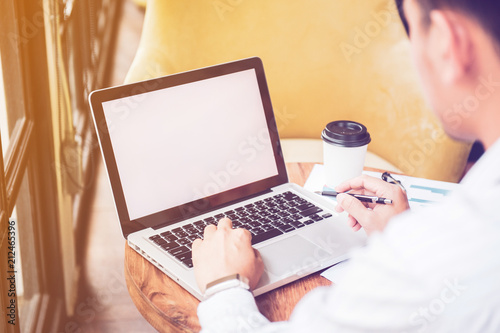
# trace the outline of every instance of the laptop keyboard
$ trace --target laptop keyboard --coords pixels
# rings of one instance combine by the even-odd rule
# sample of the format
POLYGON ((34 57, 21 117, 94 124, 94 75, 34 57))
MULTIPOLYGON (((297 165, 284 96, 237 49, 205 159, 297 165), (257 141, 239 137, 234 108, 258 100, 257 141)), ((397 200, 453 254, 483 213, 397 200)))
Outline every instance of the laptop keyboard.
POLYGON ((210 224, 216 225, 221 218, 227 217, 233 221, 233 228, 243 228, 249 230, 252 235, 252 245, 303 227, 332 216, 330 213, 326 213, 320 208, 291 192, 286 192, 222 213, 149 237, 155 244, 189 268, 193 267, 191 249, 192 242, 198 238, 203 238, 203 232, 205 227, 210 224))

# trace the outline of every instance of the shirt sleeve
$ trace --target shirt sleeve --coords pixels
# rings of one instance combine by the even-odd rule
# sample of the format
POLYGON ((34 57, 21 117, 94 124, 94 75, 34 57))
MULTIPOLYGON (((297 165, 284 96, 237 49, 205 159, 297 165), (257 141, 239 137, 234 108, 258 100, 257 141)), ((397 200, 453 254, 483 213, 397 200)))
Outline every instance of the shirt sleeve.
POLYGON ((281 325, 271 325, 270 321, 260 313, 251 292, 239 287, 235 287, 220 292, 201 302, 198 307, 197 313, 203 333, 246 332, 253 332, 269 325, 278 327, 281 325))
POLYGON ((200 303, 198 307, 198 316, 203 333, 248 332, 276 333, 283 332, 289 333, 315 331, 317 332, 324 331, 326 327, 330 331, 335 326, 331 323, 327 323, 318 316, 326 308, 329 295, 330 287, 321 287, 316 289, 308 294, 300 301, 291 317, 290 321, 282 322, 271 322, 260 313, 251 292, 241 288, 235 287, 221 292, 200 303))

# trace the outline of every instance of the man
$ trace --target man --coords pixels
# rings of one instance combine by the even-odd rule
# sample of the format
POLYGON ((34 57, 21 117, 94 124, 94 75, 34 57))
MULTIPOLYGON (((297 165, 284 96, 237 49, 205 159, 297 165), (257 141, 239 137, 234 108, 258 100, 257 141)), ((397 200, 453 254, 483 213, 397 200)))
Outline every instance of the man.
MULTIPOLYGON (((271 323, 259 313, 251 293, 243 287, 233 287, 216 293, 199 304, 198 313, 203 330, 214 332, 236 332, 241 331, 286 332, 350 331, 389 332, 429 331, 472 332, 500 331, 500 215, 496 208, 500 198, 500 5, 497 0, 405 0, 404 7, 410 30, 413 56, 428 100, 449 136, 466 141, 480 140, 486 148, 486 153, 467 175, 460 188, 445 202, 416 214, 409 213, 406 196, 397 186, 364 176, 349 181, 336 188, 340 192, 351 190, 394 199, 394 205, 379 205, 368 208, 352 196, 339 195, 337 211, 348 211, 350 225, 354 230, 365 229, 370 238, 367 246, 353 254, 344 277, 335 287, 315 289, 300 301, 288 322, 271 323)), ((203 291, 207 284, 237 272, 247 278, 251 288, 256 285, 262 272, 262 261, 250 244, 251 236, 244 230, 231 230, 231 220, 220 220, 218 227, 209 226, 205 229, 204 240, 197 240, 193 245, 193 259, 198 284, 203 291)))

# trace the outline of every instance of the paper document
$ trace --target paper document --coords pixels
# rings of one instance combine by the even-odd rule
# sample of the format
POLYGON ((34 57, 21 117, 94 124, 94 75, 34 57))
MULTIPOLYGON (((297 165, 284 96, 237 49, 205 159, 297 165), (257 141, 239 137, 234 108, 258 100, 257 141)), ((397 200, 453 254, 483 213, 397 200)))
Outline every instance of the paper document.
POLYGON ((339 263, 338 263, 321 273, 321 276, 335 283, 337 283, 344 275, 346 270, 345 269, 347 261, 343 261, 339 263))
MULTIPOLYGON (((425 179, 407 176, 397 175, 392 175, 395 179, 400 181, 407 191, 407 195, 411 211, 417 211, 441 201, 451 194, 451 192, 459 187, 459 184, 425 179)), ((322 191, 325 189, 324 182, 324 166, 320 164, 315 164, 304 186, 304 188, 310 191, 322 191)), ((345 270, 345 266, 346 260, 324 271, 321 275, 334 283, 339 281, 345 270)), ((368 171, 363 171, 364 174, 381 179, 381 173, 368 171)), ((328 197, 328 198, 336 203, 336 197, 328 197)))
MULTIPOLYGON (((459 186, 459 184, 406 176, 398 175, 393 175, 394 178, 400 181, 407 191, 407 194, 410 207, 413 211, 417 211, 425 207, 441 201, 451 194, 451 192, 459 186)), ((311 173, 304 186, 305 189, 312 191, 320 191, 324 190, 324 166, 316 163, 311 173)), ((363 173, 381 179, 381 173, 368 171, 364 171, 363 173)), ((329 197, 331 200, 336 201, 335 197, 329 197)))

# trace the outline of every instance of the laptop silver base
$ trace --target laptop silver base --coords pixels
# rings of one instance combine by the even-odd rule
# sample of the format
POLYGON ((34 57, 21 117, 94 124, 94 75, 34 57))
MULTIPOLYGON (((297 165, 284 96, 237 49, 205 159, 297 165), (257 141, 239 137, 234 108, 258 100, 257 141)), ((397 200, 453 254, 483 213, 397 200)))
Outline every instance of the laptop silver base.
MULTIPOLYGON (((363 230, 355 233, 347 224, 347 214, 339 214, 334 211, 334 203, 330 200, 308 191, 295 184, 289 183, 273 188, 272 192, 263 197, 257 197, 233 206, 237 207, 287 191, 291 191, 307 199, 317 205, 332 216, 316 223, 279 236, 260 243, 254 246, 260 253, 264 262, 265 270, 253 294, 257 296, 274 289, 331 266, 348 258, 350 250, 363 246, 366 242, 367 237, 363 230)), ((200 291, 195 280, 193 268, 187 268, 149 240, 150 236, 188 224, 206 216, 200 216, 180 223, 156 230, 149 228, 129 235, 128 242, 131 247, 179 284, 198 299, 202 300, 203 296, 200 291)), ((224 207, 221 211, 232 209, 233 207, 224 207)), ((219 213, 215 211, 210 213, 207 217, 219 213)))

